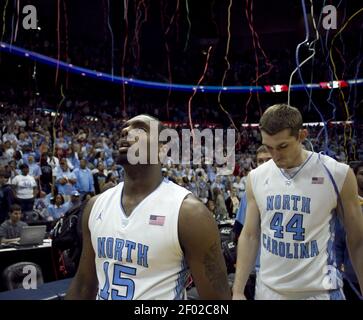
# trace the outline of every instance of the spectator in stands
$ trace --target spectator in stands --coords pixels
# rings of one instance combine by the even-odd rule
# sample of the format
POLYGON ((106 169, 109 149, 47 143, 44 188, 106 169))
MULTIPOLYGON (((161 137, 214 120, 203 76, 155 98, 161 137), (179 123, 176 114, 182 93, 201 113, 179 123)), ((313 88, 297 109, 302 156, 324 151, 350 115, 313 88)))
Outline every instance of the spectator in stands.
POLYGON ((60 165, 57 171, 56 179, 56 183, 57 189, 59 194, 63 195, 67 202, 70 198, 71 193, 76 190, 75 186, 77 182, 77 178, 74 173, 70 171, 68 167, 67 161, 64 157, 60 161, 60 165))
POLYGON ((232 186, 236 189, 236 192, 239 199, 241 199, 244 191, 245 191, 245 186, 239 175, 237 175, 235 180, 232 186))
POLYGON ((17 164, 15 160, 11 160, 11 162, 10 160, 7 167, 6 165, 7 170, 9 174, 9 183, 11 184, 13 183, 11 183, 14 177, 18 175, 22 173, 21 172, 18 168, 17 170, 17 164))
POLYGON ((194 175, 194 171, 191 167, 190 169, 190 166, 191 165, 187 164, 184 169, 183 172, 183 176, 186 176, 186 178, 187 176, 189 183, 194 175))
POLYGON ((26 134, 22 132, 22 133, 19 134, 19 138, 18 139, 17 144, 19 147, 19 149, 22 149, 24 146, 29 144, 30 142, 31 144, 31 139, 26 139, 26 134))
POLYGON ((4 167, 0 166, 0 223, 4 222, 7 218, 9 213, 10 207, 14 200, 14 197, 13 192, 11 187, 7 182, 9 177, 8 173, 4 167))
POLYGON ((82 196, 85 194, 89 193, 94 194, 95 192, 94 183, 94 179, 91 171, 87 166, 88 163, 86 159, 82 159, 81 161, 80 159, 80 167, 75 169, 73 172, 76 177, 77 183, 76 182, 76 187, 77 191, 79 191, 82 196))
POLYGON ((211 199, 209 199, 207 203, 207 207, 209 210, 213 215, 216 220, 217 217, 215 202, 211 199))
POLYGON ((11 183, 13 186, 16 198, 16 200, 20 205, 23 213, 26 212, 32 211, 33 209, 35 195, 37 185, 34 177, 29 175, 29 167, 27 164, 23 164, 18 167, 21 171, 21 174, 14 177, 11 181, 11 183))
POLYGON ((23 163, 28 164, 29 166, 29 164, 28 160, 30 156, 33 156, 35 159, 35 152, 34 152, 31 144, 26 144, 28 145, 24 145, 22 149, 23 154, 22 159, 23 163))
POLYGON ((80 205, 81 203, 81 194, 76 190, 72 192, 71 195, 70 201, 66 202, 64 205, 66 206, 67 210, 67 211, 71 209, 80 205))
POLYGON ((75 169, 80 167, 80 162, 78 152, 75 151, 75 146, 72 144, 68 146, 67 153, 67 157, 68 163, 70 168, 74 171, 75 169))
POLYGON ((123 181, 124 179, 123 174, 123 170, 122 166, 120 170, 118 169, 116 164, 114 162, 111 167, 111 171, 112 175, 116 178, 116 182, 118 183, 123 181))
POLYGON ((37 196, 35 199, 34 206, 34 210, 37 214, 38 213, 42 220, 52 220, 47 218, 49 218, 48 206, 50 205, 50 198, 52 197, 50 193, 48 194, 47 194, 43 191, 39 191, 37 192, 37 196))
POLYGON ((58 131, 57 134, 58 137, 56 139, 56 147, 59 149, 64 150, 68 149, 68 144, 66 140, 61 131, 58 131))
POLYGON ((105 184, 108 172, 106 170, 103 162, 99 162, 96 169, 94 175, 93 173, 94 183, 95 193, 99 195, 102 191, 103 185, 105 184))
POLYGON ((29 155, 28 159, 29 173, 30 176, 33 176, 37 183, 38 184, 40 179, 41 171, 40 167, 36 162, 35 164, 34 156, 30 155, 29 155))
POLYGON ((173 176, 178 177, 182 177, 182 165, 180 164, 176 165, 173 165, 172 168, 172 172, 173 176))
POLYGON ((48 207, 48 212, 51 219, 48 220, 57 220, 64 216, 64 214, 68 211, 68 207, 69 206, 65 205, 65 201, 63 195, 61 194, 57 194, 53 200, 50 200, 54 203, 51 203, 48 207))
POLYGON ((208 177, 207 174, 201 164, 198 164, 196 169, 195 170, 195 175, 198 177, 199 176, 204 178, 205 181, 208 177))
POLYGON ((14 132, 13 128, 8 127, 8 132, 4 134, 2 138, 4 143, 7 141, 13 142, 13 141, 17 142, 18 140, 14 132))
POLYGON ((216 177, 216 170, 215 166, 211 165, 207 165, 207 172, 208 178, 211 184, 212 182, 212 185, 215 181, 216 177))
POLYGON ((199 197, 199 191, 198 186, 196 182, 195 176, 193 174, 190 179, 189 184, 187 188, 189 190, 197 197, 199 197))
POLYGON ((43 191, 47 194, 51 193, 51 187, 53 183, 53 175, 52 168, 47 161, 47 155, 46 153, 42 153, 40 159, 40 168, 41 172, 40 179, 40 187, 42 191, 43 191))
POLYGON ((59 159, 54 155, 53 154, 51 151, 48 151, 47 160, 48 164, 52 167, 53 174, 56 175, 56 170, 59 166, 59 159))
POLYGON ((220 221, 228 219, 228 212, 225 203, 223 192, 220 188, 216 187, 215 186, 212 190, 213 194, 213 198, 215 202, 216 212, 216 218, 219 222, 220 221))
POLYGON ((164 167, 164 168, 161 169, 162 174, 164 182, 165 181, 169 181, 169 178, 168 169, 164 167))
POLYGON ((106 178, 105 183, 102 188, 101 192, 103 192, 110 188, 111 188, 117 185, 117 181, 115 176, 113 176, 112 172, 109 172, 106 178))
POLYGON ((207 181, 207 175, 203 175, 203 174, 200 170, 197 174, 197 186, 199 194, 199 197, 205 205, 207 203, 209 196, 210 185, 209 184, 207 181))
POLYGON ((228 197, 226 200, 226 205, 228 213, 230 218, 234 218, 235 217, 239 207, 239 200, 236 193, 236 189, 232 187, 232 191, 228 190, 228 197))
POLYGON ((8 164, 10 160, 9 159, 8 155, 5 153, 5 149, 4 144, 0 142, 0 166, 4 166, 8 164))
MULTIPOLYGON (((212 183, 211 188, 212 194, 214 198, 214 194, 213 190, 216 188, 222 191, 222 195, 224 196, 225 186, 222 182, 222 180, 221 176, 216 176, 215 181, 212 183)), ((214 200, 216 201, 215 197, 214 200)), ((217 203, 216 204, 217 206, 217 203)))
POLYGON ((16 150, 13 147, 10 140, 6 140, 3 145, 4 151, 5 156, 8 161, 10 161, 13 157, 16 150))
POLYGON ((9 218, 9 219, 4 222, 0 225, 0 239, 1 243, 6 243, 13 242, 19 240, 21 231, 22 228, 27 225, 25 222, 21 221, 22 215, 22 211, 20 206, 16 204, 13 204, 10 209, 9 218))
MULTIPOLYGON (((95 156, 95 158, 93 162, 94 166, 97 167, 99 163, 103 163, 104 167, 107 167, 107 162, 105 158, 105 155, 104 151, 98 151, 95 156)), ((98 150, 102 150, 103 149, 97 148, 96 151, 98 150)), ((99 147, 101 147, 100 145, 99 147)))

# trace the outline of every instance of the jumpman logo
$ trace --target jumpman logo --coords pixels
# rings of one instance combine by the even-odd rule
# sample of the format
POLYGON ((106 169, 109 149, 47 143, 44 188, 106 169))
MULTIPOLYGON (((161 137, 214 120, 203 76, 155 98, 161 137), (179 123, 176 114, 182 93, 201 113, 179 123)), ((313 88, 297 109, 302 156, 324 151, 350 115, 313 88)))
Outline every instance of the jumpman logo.
POLYGON ((264 185, 268 185, 269 184, 269 180, 268 177, 265 181, 264 185))
POLYGON ((101 211, 96 219, 97 220, 102 220, 102 213, 101 211))

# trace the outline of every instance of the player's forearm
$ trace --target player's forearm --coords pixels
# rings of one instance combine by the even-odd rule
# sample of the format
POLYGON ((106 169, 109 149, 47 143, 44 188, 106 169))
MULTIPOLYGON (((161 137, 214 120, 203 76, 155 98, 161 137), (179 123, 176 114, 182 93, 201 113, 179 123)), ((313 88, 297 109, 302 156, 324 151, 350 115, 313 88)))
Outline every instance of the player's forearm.
POLYGON ((362 238, 357 241, 356 239, 352 240, 348 238, 348 242, 350 255, 352 263, 358 279, 360 286, 362 294, 363 292, 363 235, 360 237, 362 238))
POLYGON ((86 281, 82 281, 82 279, 78 278, 77 279, 77 274, 76 276, 73 280, 69 288, 65 297, 65 300, 95 300, 97 292, 97 286, 88 284, 86 281))
POLYGON ((250 274, 252 270, 255 265, 256 258, 259 246, 259 239, 248 235, 242 230, 242 232, 239 238, 238 243, 237 260, 235 280, 233 287, 233 293, 243 293, 246 284, 250 274))

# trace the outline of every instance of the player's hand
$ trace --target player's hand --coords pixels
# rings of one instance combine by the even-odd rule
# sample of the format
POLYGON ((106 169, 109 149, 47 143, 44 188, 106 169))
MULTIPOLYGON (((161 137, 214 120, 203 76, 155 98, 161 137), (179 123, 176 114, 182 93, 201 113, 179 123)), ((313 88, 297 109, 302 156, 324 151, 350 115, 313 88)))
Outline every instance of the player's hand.
POLYGON ((247 300, 244 294, 242 293, 234 293, 232 297, 232 300, 247 300))

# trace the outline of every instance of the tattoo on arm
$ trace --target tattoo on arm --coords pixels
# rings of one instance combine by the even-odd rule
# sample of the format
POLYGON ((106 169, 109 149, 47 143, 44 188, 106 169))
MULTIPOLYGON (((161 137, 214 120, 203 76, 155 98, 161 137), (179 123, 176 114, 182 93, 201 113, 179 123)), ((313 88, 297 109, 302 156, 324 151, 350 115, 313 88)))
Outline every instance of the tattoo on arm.
POLYGON ((203 264, 204 262, 204 267, 207 279, 209 280, 214 290, 221 292, 226 291, 230 291, 226 277, 225 267, 218 258, 219 254, 218 242, 215 242, 208 250, 204 257, 203 264))

